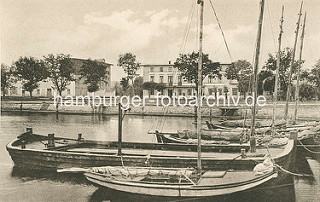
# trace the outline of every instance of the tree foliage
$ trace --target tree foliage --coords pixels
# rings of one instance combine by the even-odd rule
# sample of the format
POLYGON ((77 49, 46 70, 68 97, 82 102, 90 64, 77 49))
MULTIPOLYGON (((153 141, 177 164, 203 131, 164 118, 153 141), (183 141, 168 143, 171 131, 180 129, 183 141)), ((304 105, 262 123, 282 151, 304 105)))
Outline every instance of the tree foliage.
POLYGON ((165 84, 161 83, 149 82, 144 82, 142 86, 143 88, 143 89, 151 91, 153 90, 162 91, 164 88, 165 90, 165 84))
POLYGON ((70 55, 59 54, 55 56, 53 54, 49 54, 49 55, 44 57, 44 60, 47 68, 50 75, 50 79, 51 79, 54 85, 54 89, 58 90, 60 97, 62 93, 70 83, 72 81, 74 81, 73 75, 75 71, 73 67, 73 63, 70 57, 70 55))
POLYGON ((317 62, 311 70, 310 75, 310 82, 312 82, 316 87, 320 88, 320 60, 317 61, 317 62))
POLYGON ((136 60, 136 56, 134 54, 130 53, 120 54, 118 61, 118 66, 123 68, 123 69, 127 75, 127 78, 132 81, 131 82, 133 85, 134 78, 136 77, 136 73, 140 66, 140 63, 136 60))
POLYGON ((308 83, 302 83, 299 88, 300 88, 299 91, 300 98, 304 99, 305 100, 312 100, 315 96, 317 93, 317 92, 316 88, 312 85, 308 83))
POLYGON ((87 84, 87 88, 89 92, 93 92, 98 91, 101 87, 101 83, 103 82, 107 83, 108 81, 107 77, 108 73, 106 65, 97 61, 89 59, 85 61, 84 61, 82 66, 81 67, 80 71, 81 77, 79 78, 85 78, 84 83, 87 84))
MULTIPOLYGON (((196 88, 197 90, 198 82, 198 67, 199 53, 193 52, 190 54, 180 54, 179 58, 177 58, 175 64, 174 62, 174 67, 178 69, 181 73, 182 78, 188 81, 189 82, 193 82, 196 84, 196 88)), ((202 69, 202 81, 206 76, 210 75, 214 77, 218 77, 221 78, 220 69, 220 63, 211 61, 208 54, 203 54, 202 57, 202 64, 203 62, 202 69)))
POLYGON ((127 91, 127 90, 129 86, 129 79, 125 77, 123 77, 120 81, 120 85, 122 86, 122 90, 123 92, 127 91))
POLYGON ((37 88, 38 88, 39 84, 38 83, 43 80, 47 78, 49 74, 45 66, 43 61, 36 59, 32 57, 20 57, 14 64, 14 69, 15 67, 14 74, 19 78, 17 79, 22 80, 23 85, 23 89, 29 92, 30 93, 30 97, 32 97, 32 91, 37 88))
MULTIPOLYGON (((279 75, 280 95, 281 99, 285 99, 288 86, 289 74, 290 70, 290 66, 292 58, 292 49, 288 48, 285 48, 284 50, 280 52, 280 62, 279 75)), ((270 77, 274 77, 275 75, 277 57, 272 55, 273 54, 269 54, 269 57, 266 62, 262 69, 261 73, 260 72, 259 77, 263 76, 260 74, 265 74, 266 73, 262 71, 265 71, 272 72, 272 76, 271 74, 270 77)), ((266 83, 266 89, 274 89, 274 78, 273 78, 273 82, 266 83)), ((299 63, 296 59, 293 66, 292 74, 293 73, 294 75, 296 71, 299 64, 299 63)), ((262 85, 263 80, 259 78, 259 85, 262 85)), ((272 81, 272 78, 268 79, 272 81)))
POLYGON ((270 70, 263 70, 259 73, 258 82, 258 94, 263 94, 264 90, 265 91, 273 92, 274 88, 274 84, 275 78, 273 72, 270 70))
POLYGON ((226 75, 227 79, 237 80, 238 82, 238 89, 241 94, 244 94, 249 91, 250 86, 250 82, 252 73, 252 65, 246 60, 239 60, 235 62, 234 62, 229 66, 227 67, 226 71, 226 75))
POLYGON ((3 92, 3 96, 7 95, 6 94, 6 90, 12 87, 13 87, 14 78, 13 77, 13 73, 11 68, 3 64, 1 64, 1 91, 3 92))
POLYGON ((136 77, 133 84, 134 92, 135 95, 139 95, 141 98, 143 95, 143 77, 139 76, 140 77, 136 77))

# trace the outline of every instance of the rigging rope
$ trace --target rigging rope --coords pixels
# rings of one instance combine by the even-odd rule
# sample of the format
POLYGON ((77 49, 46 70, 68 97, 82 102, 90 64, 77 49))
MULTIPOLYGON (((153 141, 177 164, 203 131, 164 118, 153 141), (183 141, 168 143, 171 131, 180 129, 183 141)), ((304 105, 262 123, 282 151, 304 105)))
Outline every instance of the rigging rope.
MULTIPOLYGON (((300 144, 301 144, 303 148, 307 150, 309 152, 315 154, 320 154, 320 152, 313 151, 309 149, 299 140, 298 140, 300 144)), ((320 145, 319 146, 320 148, 320 145)))
POLYGON ((193 14, 194 6, 194 2, 192 2, 188 17, 186 22, 186 26, 182 37, 181 40, 180 48, 179 50, 179 54, 183 52, 183 46, 185 42, 188 29, 189 22, 190 22, 192 17, 191 17, 193 14))
POLYGON ((273 26, 272 25, 270 13, 268 1, 267 2, 267 8, 269 20, 270 28, 272 33, 272 37, 274 45, 274 52, 276 49, 276 44, 274 35, 273 26))
POLYGON ((213 4, 211 0, 209 0, 210 2, 210 4, 214 13, 215 16, 220 30, 223 37, 226 48, 230 58, 231 62, 233 61, 230 50, 229 49, 225 36, 224 32, 223 31, 219 20, 216 12, 214 8, 213 4))
POLYGON ((183 53, 185 49, 186 44, 190 30, 190 29, 192 22, 194 11, 195 7, 194 5, 191 13, 191 16, 189 22, 189 26, 187 26, 187 30, 186 35, 183 42, 184 42, 183 45, 183 46, 180 52, 183 53))

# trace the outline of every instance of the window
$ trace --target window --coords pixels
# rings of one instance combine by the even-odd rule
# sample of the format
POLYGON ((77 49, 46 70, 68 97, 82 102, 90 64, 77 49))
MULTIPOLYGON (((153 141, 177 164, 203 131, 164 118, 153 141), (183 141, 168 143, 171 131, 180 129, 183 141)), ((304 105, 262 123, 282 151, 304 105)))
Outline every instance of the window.
POLYGON ((154 82, 154 76, 150 76, 150 82, 154 82))
POLYGON ((188 95, 192 95, 192 89, 188 89, 188 95))
POLYGON ((210 75, 208 77, 208 82, 211 83, 212 83, 213 77, 214 76, 210 75))
POLYGON ((224 92, 226 95, 229 91, 230 90, 226 87, 224 87, 224 92))
POLYGON ((163 78, 165 77, 161 76, 160 77, 160 83, 163 83, 163 78))
POLYGON ((238 88, 232 88, 232 95, 238 95, 238 88))
POLYGON ((182 95, 182 90, 180 89, 178 89, 178 94, 179 96, 182 95))
POLYGON ((209 95, 213 95, 214 94, 214 90, 215 89, 212 88, 208 89, 208 91, 209 95))
POLYGON ((222 92, 222 88, 218 88, 218 91, 219 95, 220 95, 224 94, 222 92))
POLYGON ((168 82, 169 86, 172 86, 173 84, 173 76, 168 76, 168 82))
POLYGON ((163 72, 163 67, 160 67, 160 72, 163 72))
POLYGON ((37 95, 40 96, 40 89, 37 89, 37 95))
POLYGON ((151 90, 150 91, 150 95, 154 95, 154 89, 153 89, 151 90))
POLYGON ((150 72, 154 72, 154 67, 150 67, 150 72))
POLYGON ((17 88, 15 87, 11 87, 10 90, 12 95, 17 95, 17 88))
POLYGON ((178 76, 178 85, 182 85, 182 77, 180 76, 178 76))
POLYGON ((69 89, 67 89, 67 94, 70 95, 71 94, 71 90, 69 89))
POLYGON ((172 72, 173 71, 173 67, 171 66, 169 66, 168 69, 169 72, 172 72))

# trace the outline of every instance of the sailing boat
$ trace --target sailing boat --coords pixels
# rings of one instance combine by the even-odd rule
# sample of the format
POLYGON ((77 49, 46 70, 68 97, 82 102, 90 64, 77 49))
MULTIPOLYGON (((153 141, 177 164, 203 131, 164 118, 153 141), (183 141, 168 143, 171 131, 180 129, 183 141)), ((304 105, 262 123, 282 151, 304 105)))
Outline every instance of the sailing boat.
MULTIPOLYGON (((198 105, 197 116, 197 170, 186 170, 187 168, 151 168, 141 167, 137 168, 127 167, 109 167, 91 168, 84 171, 85 177, 91 182, 97 185, 111 189, 128 193, 148 195, 159 196, 200 197, 216 196, 233 193, 250 189, 265 183, 278 176, 274 162, 281 162, 282 166, 288 167, 293 157, 294 145, 293 140, 289 141, 284 150, 274 158, 266 158, 263 163, 255 164, 254 170, 229 170, 221 171, 213 170, 203 172, 202 168, 201 149, 201 114, 200 105, 198 105), (119 174, 114 174, 116 170, 119 174), (137 173, 145 173, 140 175, 137 173), (111 169, 115 170, 110 172, 111 169)), ((198 76, 199 80, 198 89, 198 100, 201 100, 201 86, 202 66, 202 42, 203 20, 203 12, 204 0, 197 0, 200 7, 199 61, 198 62, 198 76)), ((261 0, 261 10, 259 22, 262 23, 264 3, 264 0, 261 0)), ((252 161, 252 159, 243 159, 243 162, 252 161)), ((258 34, 261 35, 261 26, 260 24, 258 34)), ((245 158, 244 152, 242 157, 245 158)))
MULTIPOLYGON (((206 122, 208 129, 202 129, 203 136, 202 139, 203 144, 210 145, 216 145, 240 142, 241 144, 249 140, 247 134, 250 134, 250 132, 246 129, 250 128, 255 130, 251 130, 251 134, 254 132, 261 136, 260 139, 265 135, 271 135, 274 137, 278 137, 277 133, 286 132, 293 130, 302 131, 309 130, 320 124, 317 122, 307 122, 299 124, 296 123, 297 107, 299 92, 299 76, 300 68, 298 68, 295 109, 294 120, 294 125, 288 125, 286 120, 276 120, 275 116, 276 112, 277 95, 279 75, 280 61, 282 30, 284 6, 282 9, 282 15, 280 21, 280 31, 278 41, 278 48, 276 68, 275 86, 273 96, 273 110, 272 123, 268 120, 256 120, 255 116, 250 120, 227 120, 223 121, 219 124, 214 124, 206 122)), ((158 143, 176 143, 191 144, 195 142, 196 136, 190 131, 182 130, 184 131, 178 131, 174 133, 163 132, 161 133, 157 131, 152 133, 157 135, 158 143)), ((294 48, 295 49, 299 29, 302 4, 301 4, 298 22, 297 24, 296 37, 294 48)), ((300 58, 299 63, 301 66, 301 56, 303 44, 304 28, 303 26, 303 32, 301 36, 300 58)), ((252 108, 252 114, 257 112, 255 104, 252 108)), ((257 71, 257 62, 255 65, 255 71, 257 71)), ((255 89, 254 95, 256 96, 257 90, 255 89)), ((291 70, 292 68, 293 61, 291 61, 291 70)), ((257 72, 253 75, 256 77, 257 72)), ((256 84, 252 87, 256 88, 256 84)), ((256 79, 254 83, 257 83, 256 79)))

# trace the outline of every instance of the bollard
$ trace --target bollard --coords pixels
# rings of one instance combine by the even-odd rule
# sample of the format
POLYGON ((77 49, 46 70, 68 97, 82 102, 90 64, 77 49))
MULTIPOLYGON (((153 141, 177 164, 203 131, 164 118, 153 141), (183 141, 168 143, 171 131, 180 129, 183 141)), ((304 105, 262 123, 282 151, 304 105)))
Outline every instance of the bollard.
POLYGON ((22 140, 21 143, 21 148, 24 149, 26 148, 26 145, 24 140, 22 140))
POLYGON ((290 131, 290 135, 289 139, 297 140, 298 134, 298 132, 296 131, 290 131))
POLYGON ((245 149, 241 149, 241 158, 245 158, 246 157, 246 153, 245 149))
POLYGON ((33 129, 31 128, 26 128, 26 131, 30 133, 31 134, 33 134, 33 129))
POLYGON ((80 132, 78 135, 78 139, 76 140, 80 141, 82 138, 82 134, 80 132))
POLYGON ((48 134, 48 148, 55 147, 54 134, 48 134))

